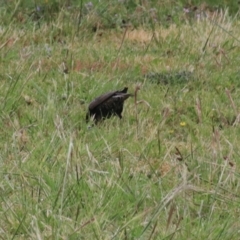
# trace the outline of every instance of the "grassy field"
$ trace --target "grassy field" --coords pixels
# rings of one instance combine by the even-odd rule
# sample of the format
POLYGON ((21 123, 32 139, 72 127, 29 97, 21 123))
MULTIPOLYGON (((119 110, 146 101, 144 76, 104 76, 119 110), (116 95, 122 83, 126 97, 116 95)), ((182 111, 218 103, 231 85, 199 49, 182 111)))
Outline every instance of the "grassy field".
POLYGON ((1 6, 0 43, 0 97, 1 101, 0 130, 0 174, 0 239, 183 239, 240 239, 240 149, 240 88, 239 49, 240 21, 238 16, 230 16, 227 10, 213 11, 202 5, 195 8, 179 4, 173 9, 166 5, 160 8, 164 16, 146 2, 126 9, 122 0, 112 5, 99 5, 96 11, 96 2, 82 4, 79 9, 65 8, 48 8, 48 1, 32 10, 19 5, 20 1, 9 11, 8 6, 1 6), (145 100, 137 105, 131 97, 125 103, 122 120, 114 117, 91 129, 85 121, 88 104, 97 96, 108 91, 122 89, 126 85, 133 94, 137 85, 141 85, 137 101, 145 100))

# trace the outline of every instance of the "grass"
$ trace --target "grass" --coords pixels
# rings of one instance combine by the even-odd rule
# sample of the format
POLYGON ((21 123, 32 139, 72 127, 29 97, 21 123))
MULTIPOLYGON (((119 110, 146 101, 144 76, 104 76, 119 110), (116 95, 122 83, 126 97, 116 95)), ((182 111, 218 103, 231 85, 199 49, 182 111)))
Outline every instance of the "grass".
POLYGON ((162 25, 147 20, 136 27, 130 23, 127 28, 115 25, 110 27, 92 12, 85 14, 78 26, 78 12, 60 9, 51 20, 34 20, 17 7, 14 17, 2 6, 1 11, 4 22, 0 29, 1 39, 0 47, 1 65, 0 81, 1 117, 0 164, 1 168, 0 193, 0 234, 3 239, 239 239, 239 179, 239 104, 239 40, 239 19, 228 15, 228 11, 218 11, 207 17, 189 17, 183 12, 178 12, 180 18, 162 25), (137 99, 146 101, 149 105, 140 102, 136 107, 132 97, 126 101, 122 120, 115 118, 107 120, 97 127, 89 128, 84 120, 89 102, 101 93, 129 86, 129 92, 133 92, 137 84, 142 84, 137 99))

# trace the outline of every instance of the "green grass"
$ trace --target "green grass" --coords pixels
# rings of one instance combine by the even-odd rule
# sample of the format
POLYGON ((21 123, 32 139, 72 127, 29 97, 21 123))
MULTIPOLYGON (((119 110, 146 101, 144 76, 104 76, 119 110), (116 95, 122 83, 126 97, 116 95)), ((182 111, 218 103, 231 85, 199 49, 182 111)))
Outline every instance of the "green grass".
MULTIPOLYGON (((174 20, 160 22, 154 22, 149 15, 139 23, 130 20, 127 28, 116 24, 115 19, 104 21, 103 15, 86 12, 78 25, 79 11, 62 8, 50 19, 33 20, 20 3, 15 14, 9 13, 6 6, 0 8, 3 24, 0 28, 0 98, 1 102, 0 129, 0 194, 0 235, 2 239, 233 239, 239 239, 240 168, 239 87, 239 19, 228 15, 227 10, 200 18, 186 15, 179 4, 179 10, 174 20), (137 99, 146 101, 135 106, 133 97, 126 101, 122 120, 112 118, 93 128, 88 128, 85 117, 89 102, 101 93, 129 86, 129 92, 133 93, 137 84, 142 84, 137 99)), ((121 14, 128 14, 132 20, 139 13, 128 11, 122 5, 121 14)), ((110 10, 116 11, 114 3, 110 10)), ((170 11, 167 5, 164 11, 170 11)), ((106 17, 111 12, 105 11, 106 17)))

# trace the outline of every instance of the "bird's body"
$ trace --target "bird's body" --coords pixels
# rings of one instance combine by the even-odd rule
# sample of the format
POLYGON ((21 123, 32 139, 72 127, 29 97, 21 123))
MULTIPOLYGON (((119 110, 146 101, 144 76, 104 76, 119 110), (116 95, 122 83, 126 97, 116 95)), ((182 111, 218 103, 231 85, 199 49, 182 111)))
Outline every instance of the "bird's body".
POLYGON ((121 114, 123 110, 124 101, 129 97, 133 95, 127 93, 128 88, 126 87, 121 91, 112 91, 102 95, 93 100, 90 104, 88 108, 88 112, 86 116, 86 121, 88 121, 90 117, 94 117, 93 118, 95 122, 96 123, 104 119, 109 118, 114 115, 118 116, 121 120, 122 116, 121 114))

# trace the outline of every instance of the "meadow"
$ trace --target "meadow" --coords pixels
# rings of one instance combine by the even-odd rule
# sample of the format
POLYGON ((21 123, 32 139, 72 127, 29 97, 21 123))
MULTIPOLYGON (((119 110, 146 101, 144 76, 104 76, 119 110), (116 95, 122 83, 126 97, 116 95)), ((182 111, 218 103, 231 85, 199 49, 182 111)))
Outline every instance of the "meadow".
POLYGON ((76 5, 57 6, 57 1, 43 1, 38 5, 23 5, 24 1, 6 1, 0 8, 0 55, 1 59, 0 70, 0 170, 0 239, 149 239, 226 239, 240 240, 240 149, 240 87, 239 50, 240 20, 238 14, 232 12, 231 8, 216 8, 207 4, 189 5, 174 1, 153 1, 155 7, 148 1, 103 1, 81 2, 76 5), (125 102, 122 120, 114 117, 92 127, 85 120, 88 104, 100 94, 113 90, 120 90, 127 86, 130 93, 134 93, 136 86, 141 86, 136 103, 132 97, 125 102))

